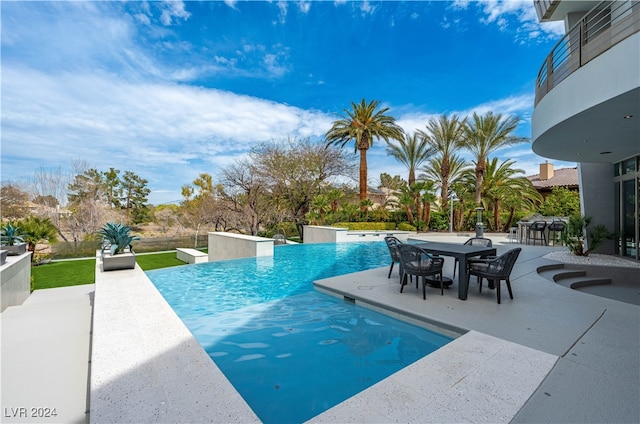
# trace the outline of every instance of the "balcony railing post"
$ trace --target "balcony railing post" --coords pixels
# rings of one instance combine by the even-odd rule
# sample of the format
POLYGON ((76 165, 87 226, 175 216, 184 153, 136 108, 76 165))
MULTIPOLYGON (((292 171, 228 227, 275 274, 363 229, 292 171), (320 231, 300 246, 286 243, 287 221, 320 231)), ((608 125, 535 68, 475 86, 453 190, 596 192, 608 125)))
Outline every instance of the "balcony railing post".
POLYGON ((547 57, 547 76, 546 81, 545 94, 549 92, 553 87, 554 72, 553 61, 554 54, 553 50, 547 57))
POLYGON ((587 39, 586 34, 586 29, 587 25, 586 18, 584 18, 580 21, 579 42, 579 47, 578 51, 579 57, 579 62, 578 62, 580 67, 584 65, 583 60, 583 47, 586 42, 587 39))

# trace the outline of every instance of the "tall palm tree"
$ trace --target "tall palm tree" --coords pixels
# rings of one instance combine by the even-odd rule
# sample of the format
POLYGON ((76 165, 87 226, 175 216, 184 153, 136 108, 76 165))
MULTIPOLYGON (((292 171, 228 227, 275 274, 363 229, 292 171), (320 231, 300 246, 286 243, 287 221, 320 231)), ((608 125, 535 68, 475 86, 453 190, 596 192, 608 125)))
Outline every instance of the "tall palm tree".
POLYGON ((441 190, 440 194, 443 208, 446 209, 448 205, 448 195, 449 191, 450 177, 452 170, 452 160, 455 155, 455 151, 463 145, 466 119, 461 119, 456 115, 447 116, 443 114, 439 118, 430 118, 426 125, 426 131, 419 130, 419 132, 436 150, 441 158, 440 163, 440 176, 438 179, 441 183, 441 190))
POLYGON ((338 145, 343 148, 350 140, 355 140, 355 150, 360 152, 359 178, 360 182, 360 201, 365 200, 367 196, 367 151, 373 144, 374 137, 381 138, 388 142, 390 139, 403 140, 404 133, 401 127, 396 124, 394 118, 386 114, 388 108, 377 109, 380 103, 377 99, 367 103, 364 98, 359 104, 351 102, 352 110, 344 109, 345 115, 340 119, 334 122, 331 128, 326 134, 327 145, 338 145))
POLYGON ((471 122, 467 122, 465 126, 465 134, 464 145, 475 157, 475 167, 476 183, 475 200, 477 205, 480 206, 482 201, 481 192, 484 176, 487 164, 487 158, 495 151, 508 146, 527 141, 527 138, 516 136, 512 134, 519 122, 519 118, 510 116, 503 118, 501 114, 494 115, 491 111, 482 117, 474 112, 471 122))
POLYGON ((430 159, 428 164, 423 169, 424 173, 420 174, 418 178, 424 180, 430 180, 435 182, 436 186, 440 188, 441 210, 446 211, 448 208, 449 196, 454 193, 450 188, 453 183, 460 177, 462 173, 469 164, 459 156, 454 154, 450 155, 448 162, 448 171, 442 171, 445 164, 445 159, 443 154, 439 154, 434 158, 430 159), (446 191, 443 192, 443 187, 446 187, 446 191))
POLYGON ((505 228, 501 226, 501 208, 505 203, 512 202, 513 197, 519 197, 525 199, 534 204, 538 202, 542 201, 542 197, 538 191, 534 188, 530 180, 523 176, 517 176, 517 174, 525 174, 524 170, 513 168, 515 161, 509 160, 499 163, 497 158, 487 159, 487 166, 484 178, 482 190, 482 196, 486 204, 493 213, 493 230, 502 232, 505 228))
POLYGON ((408 181, 409 186, 413 185, 416 180, 415 172, 418 167, 432 155, 436 151, 435 147, 430 145, 424 136, 418 133, 406 134, 404 140, 393 140, 387 143, 387 153, 403 164, 409 170, 408 181))

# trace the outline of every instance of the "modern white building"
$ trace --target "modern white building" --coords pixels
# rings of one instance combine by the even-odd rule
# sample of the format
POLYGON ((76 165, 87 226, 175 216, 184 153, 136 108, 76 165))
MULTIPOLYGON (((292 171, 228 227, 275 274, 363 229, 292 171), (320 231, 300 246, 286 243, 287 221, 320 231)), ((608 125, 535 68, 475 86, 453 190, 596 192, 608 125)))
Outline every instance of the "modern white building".
POLYGON ((611 231, 616 233, 616 238, 604 249, 608 252, 639 260, 638 242, 640 235, 639 205, 640 191, 640 0, 607 1, 537 0, 534 3, 540 21, 564 21, 566 34, 551 51, 541 66, 537 77, 535 106, 532 118, 532 147, 534 152, 546 158, 577 162, 583 216, 592 217, 592 225, 603 224, 611 231))

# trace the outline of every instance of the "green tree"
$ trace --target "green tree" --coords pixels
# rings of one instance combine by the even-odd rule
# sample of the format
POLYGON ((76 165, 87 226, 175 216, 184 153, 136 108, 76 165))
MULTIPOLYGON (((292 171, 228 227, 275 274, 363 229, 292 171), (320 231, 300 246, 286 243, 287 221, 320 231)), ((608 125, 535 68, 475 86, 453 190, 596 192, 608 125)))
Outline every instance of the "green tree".
POLYGON ((504 203, 510 204, 515 196, 528 199, 533 203, 542 201, 542 197, 535 189, 530 181, 526 177, 522 176, 518 177, 517 174, 524 174, 524 170, 512 168, 516 161, 510 160, 499 163, 497 158, 487 160, 487 165, 483 182, 482 193, 483 203, 486 210, 493 212, 493 220, 492 225, 494 230, 499 231, 505 231, 510 225, 510 221, 506 223, 505 228, 501 224, 501 209, 504 203))
POLYGON ((408 183, 410 186, 416 182, 416 169, 436 151, 435 147, 431 146, 425 137, 417 133, 409 135, 407 133, 404 140, 391 140, 387 142, 387 153, 405 166, 408 170, 408 183))
POLYGON ((336 214, 338 210, 340 200, 344 198, 344 193, 342 190, 336 189, 331 189, 327 194, 327 198, 330 204, 331 212, 334 214, 336 214))
POLYGON ((431 212, 432 204, 436 201, 435 188, 435 183, 432 181, 424 181, 422 183, 421 200, 423 204, 423 220, 425 223, 425 229, 428 230, 429 228, 429 223, 431 219, 431 212))
POLYGON ((331 204, 327 196, 323 194, 319 194, 314 197, 311 203, 311 211, 318 214, 320 218, 320 223, 324 225, 325 221, 325 214, 331 210, 331 204))
POLYGON ((121 182, 118 176, 121 170, 114 169, 112 166, 109 171, 103 172, 104 180, 104 189, 108 203, 111 207, 116 209, 121 207, 120 200, 122 195, 121 190, 121 182))
POLYGON ((197 178, 193 180, 192 185, 183 185, 181 189, 183 200, 180 205, 182 216, 190 227, 195 228, 194 243, 194 247, 197 247, 199 231, 203 225, 215 225, 216 231, 223 221, 217 199, 218 195, 222 190, 220 185, 214 185, 212 175, 205 173, 201 173, 197 178))
POLYGON ((446 172, 443 172, 443 163, 444 159, 443 155, 439 155, 430 160, 428 164, 423 169, 424 173, 419 175, 419 179, 424 180, 430 180, 434 182, 436 186, 440 188, 441 204, 441 209, 444 211, 448 210, 449 196, 454 193, 450 188, 452 184, 456 182, 468 165, 462 158, 457 155, 450 155, 448 162, 448 168, 446 172), (448 187, 444 193, 441 187, 448 187))
POLYGON ((81 173, 76 175, 68 187, 68 200, 70 204, 78 204, 89 201, 94 202, 103 198, 104 194, 104 184, 102 174, 94 168, 90 168, 81 173))
POLYGON ((437 118, 431 118, 426 125, 426 131, 419 131, 423 136, 438 152, 439 174, 438 178, 432 178, 436 181, 440 181, 442 207, 446 209, 448 205, 449 187, 456 164, 455 161, 459 159, 455 155, 455 151, 463 145, 466 120, 462 120, 455 114, 451 116, 443 115, 437 118))
POLYGON ((128 217, 135 223, 139 223, 144 222, 150 218, 150 211, 147 203, 150 190, 147 186, 148 181, 131 171, 125 171, 121 181, 122 197, 122 206, 126 211, 128 217))
POLYGON ((565 187, 554 187, 549 195, 545 199, 540 206, 538 212, 544 216, 549 216, 568 217, 576 214, 580 214, 580 206, 579 193, 576 191, 570 190, 565 187))
POLYGON ((44 218, 36 216, 30 216, 20 222, 20 226, 22 230, 22 238, 27 244, 28 250, 34 253, 31 258, 33 262, 36 251, 36 246, 38 243, 45 242, 51 243, 57 241, 57 228, 51 221, 49 218, 44 218))
POLYGON ((527 141, 526 138, 513 135, 519 121, 519 117, 507 117, 503 118, 501 114, 494 115, 491 111, 483 116, 481 116, 474 112, 472 120, 465 125, 465 130, 464 147, 468 149, 475 157, 475 172, 476 182, 475 201, 478 206, 481 206, 482 200, 481 193, 487 162, 489 155, 502 148, 527 141))
POLYGON ((415 205, 415 195, 410 191, 409 186, 404 185, 401 189, 400 195, 398 198, 398 202, 400 206, 404 209, 407 215, 408 223, 415 227, 415 221, 413 211, 412 209, 415 205))
POLYGON ((342 118, 334 122, 331 128, 326 134, 327 145, 337 145, 343 147, 352 140, 355 142, 355 151, 360 153, 359 177, 360 187, 360 201, 366 200, 368 191, 367 183, 367 151, 373 144, 374 138, 381 138, 388 142, 392 139, 403 141, 404 132, 401 127, 396 124, 394 118, 386 114, 390 108, 384 108, 377 110, 380 102, 376 100, 367 103, 364 98, 359 104, 351 102, 352 110, 345 109, 342 118))

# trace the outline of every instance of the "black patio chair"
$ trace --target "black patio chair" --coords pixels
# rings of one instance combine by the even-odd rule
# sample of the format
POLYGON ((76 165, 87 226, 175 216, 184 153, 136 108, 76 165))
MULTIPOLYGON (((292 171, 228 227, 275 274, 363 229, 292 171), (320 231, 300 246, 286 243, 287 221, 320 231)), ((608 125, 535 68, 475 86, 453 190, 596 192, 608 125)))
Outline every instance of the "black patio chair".
POLYGON ((545 230, 548 224, 544 221, 534 221, 528 228, 528 239, 533 241, 534 246, 538 240, 545 245, 547 245, 546 235, 545 230))
MULTIPOLYGON (((399 246, 403 244, 400 240, 393 236, 388 236, 384 239, 388 247, 389 253, 391 257, 391 263, 388 278, 390 278, 393 268, 395 263, 400 263, 401 259, 399 250, 399 246)), ((400 277, 402 277, 402 268, 400 268, 400 277)))
POLYGON ((557 241, 559 240, 562 246, 562 233, 564 232, 566 225, 563 221, 558 220, 554 220, 548 227, 549 233, 549 240, 555 246, 557 241))
POLYGON ((419 277, 422 277, 423 295, 423 299, 426 299, 426 291, 427 277, 434 277, 439 281, 442 295, 444 294, 444 288, 442 276, 442 270, 444 262, 444 258, 440 257, 436 257, 429 254, 415 245, 407 244, 402 244, 399 248, 401 259, 402 272, 401 283, 401 288, 400 292, 402 293, 404 287, 407 283, 407 276, 416 276, 416 284, 417 286, 419 277))
MULTIPOLYGON (((464 244, 464 245, 468 245, 481 246, 492 248, 492 240, 487 238, 481 237, 475 237, 468 239, 464 244)), ((455 279, 456 271, 456 270, 458 266, 458 260, 456 257, 454 264, 453 276, 455 279)))
POLYGON ((479 291, 482 292, 482 281, 484 277, 489 281, 493 281, 496 286, 497 302, 499 305, 501 302, 501 292, 500 294, 501 281, 505 280, 511 300, 513 297, 510 281, 510 275, 514 265, 521 251, 521 248, 515 248, 499 256, 485 259, 473 259, 470 263, 468 273, 468 279, 472 275, 476 275, 479 285, 479 291))

